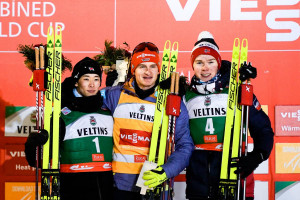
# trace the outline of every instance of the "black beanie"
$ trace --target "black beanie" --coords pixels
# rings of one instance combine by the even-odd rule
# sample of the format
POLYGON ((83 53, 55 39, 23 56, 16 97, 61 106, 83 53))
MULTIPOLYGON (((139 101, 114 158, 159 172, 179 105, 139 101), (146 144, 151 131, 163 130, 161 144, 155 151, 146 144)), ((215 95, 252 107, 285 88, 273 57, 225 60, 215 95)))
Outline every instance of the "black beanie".
POLYGON ((102 73, 102 68, 98 63, 98 62, 88 57, 85 57, 85 58, 79 61, 74 67, 72 74, 73 79, 76 81, 78 81, 82 75, 87 74, 95 74, 99 75, 101 81, 102 73))

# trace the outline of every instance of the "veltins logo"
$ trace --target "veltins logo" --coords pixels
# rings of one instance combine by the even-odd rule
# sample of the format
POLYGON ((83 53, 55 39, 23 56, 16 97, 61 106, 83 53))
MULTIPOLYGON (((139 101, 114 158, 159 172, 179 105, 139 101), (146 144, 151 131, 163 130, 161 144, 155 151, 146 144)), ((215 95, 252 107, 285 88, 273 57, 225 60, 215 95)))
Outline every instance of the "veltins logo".
POLYGON ((94 126, 97 124, 96 120, 94 116, 90 116, 90 123, 93 127, 94 126))
POLYGON ((139 110, 141 113, 145 112, 145 106, 143 105, 142 104, 139 110))
POLYGON ((277 143, 275 146, 275 156, 276 154, 275 163, 275 168, 276 173, 300 173, 300 143, 277 143))

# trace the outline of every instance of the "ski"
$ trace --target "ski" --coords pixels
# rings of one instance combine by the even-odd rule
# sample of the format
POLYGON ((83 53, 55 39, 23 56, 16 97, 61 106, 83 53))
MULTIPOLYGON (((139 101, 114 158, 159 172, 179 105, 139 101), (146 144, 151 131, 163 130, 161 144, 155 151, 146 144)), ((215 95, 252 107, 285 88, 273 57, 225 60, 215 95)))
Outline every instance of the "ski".
MULTIPOLYGON (((48 59, 46 70, 47 72, 47 89, 45 92, 45 103, 44 124, 44 129, 49 133, 50 133, 51 121, 50 122, 52 115, 52 108, 53 104, 52 100, 53 96, 52 92, 53 88, 53 76, 54 54, 54 30, 52 26, 49 26, 47 36, 47 50, 46 52, 48 59)), ((41 183, 41 200, 49 200, 51 196, 50 195, 50 178, 49 174, 50 164, 50 159, 49 155, 50 149, 50 139, 48 139, 46 143, 43 146, 43 150, 42 169, 41 176, 42 174, 41 183)))
MULTIPOLYGON (((163 165, 165 163, 166 159, 165 157, 166 153, 167 149, 166 151, 167 138, 169 126, 169 116, 166 111, 166 102, 167 98, 165 98, 169 95, 170 91, 169 89, 167 90, 165 90, 165 94, 164 101, 165 99, 164 105, 164 109, 162 122, 161 129, 161 135, 159 144, 159 148, 157 164, 159 165, 163 165)), ((176 72, 177 63, 178 51, 178 42, 174 42, 172 46, 171 54, 170 58, 170 62, 169 71, 167 77, 168 77, 174 72, 176 72)))
POLYGON ((60 190, 59 168, 59 122, 61 110, 61 80, 62 58, 62 31, 60 26, 57 26, 55 32, 55 46, 54 50, 55 54, 54 61, 54 66, 53 77, 54 81, 53 94, 53 104, 54 102, 53 111, 53 128, 52 137, 53 135, 52 144, 52 187, 51 200, 58 200, 60 199, 60 195, 59 188, 60 190))
MULTIPOLYGON (((242 119, 243 113, 243 107, 239 101, 238 102, 239 98, 236 98, 236 106, 234 126, 234 132, 232 146, 232 153, 231 158, 236 158, 241 156, 242 150, 242 144, 243 138, 242 129, 242 125, 243 117, 242 119)), ((248 47, 248 43, 247 39, 243 39, 241 44, 240 57, 239 66, 242 66, 247 60, 248 47)), ((236 170, 236 166, 234 169, 232 166, 230 174, 237 179, 237 199, 240 199, 241 191, 241 182, 240 175, 235 174, 234 171, 236 170)), ((238 85, 237 92, 236 96, 238 97, 242 96, 239 89, 241 85, 241 80, 238 79, 238 85)))
MULTIPOLYGON (((161 128, 161 126, 163 122, 164 110, 164 106, 166 95, 166 90, 161 89, 159 85, 158 84, 156 93, 157 95, 157 100, 155 105, 155 109, 153 126, 151 140, 149 154, 148 161, 155 163, 157 163, 157 158, 158 160, 157 153, 157 145, 159 140, 159 136, 161 128)), ((168 73, 169 67, 171 42, 168 39, 165 43, 162 60, 159 83, 160 82, 166 80, 168 77, 168 73)))
POLYGON ((41 200, 60 200, 59 184, 60 186, 59 173, 59 121, 61 109, 61 80, 62 58, 62 44, 62 31, 60 25, 54 30, 52 26, 49 26, 47 34, 47 55, 48 59, 46 71, 47 71, 47 89, 45 92, 45 102, 44 125, 44 129, 49 133, 49 137, 47 141, 43 146, 43 159, 42 163, 41 184, 41 200), (50 153, 52 156, 52 160, 50 163, 50 153), (52 129, 50 128, 52 123, 52 129))
POLYGON ((230 166, 232 158, 239 157, 240 146, 241 134, 240 135, 241 129, 242 107, 238 102, 238 91, 241 82, 238 78, 238 73, 240 65, 247 61, 247 57, 248 45, 247 39, 242 39, 242 46, 240 43, 240 38, 235 38, 233 46, 229 87, 225 128, 222 157, 220 177, 219 194, 219 199, 226 200, 235 200, 239 199, 240 195, 240 177, 233 172, 237 169, 230 166))

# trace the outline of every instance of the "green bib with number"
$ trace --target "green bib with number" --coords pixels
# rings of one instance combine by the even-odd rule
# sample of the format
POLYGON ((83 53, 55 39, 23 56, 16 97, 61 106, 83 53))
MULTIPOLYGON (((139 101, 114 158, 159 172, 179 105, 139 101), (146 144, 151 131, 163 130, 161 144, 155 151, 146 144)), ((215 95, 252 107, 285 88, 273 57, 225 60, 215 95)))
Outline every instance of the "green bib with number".
POLYGON ((215 93, 207 95, 197 94, 191 91, 187 91, 184 101, 186 105, 189 115, 190 131, 195 145, 195 149, 214 150, 220 151, 222 148, 223 139, 224 135, 225 124, 228 93, 227 95, 228 90, 226 89, 219 93, 215 93))
POLYGON ((104 171, 109 168, 111 169, 112 153, 113 141, 112 137, 113 125, 113 119, 109 112, 107 111, 100 110, 96 113, 84 113, 76 111, 71 111, 67 108, 63 108, 68 110, 62 110, 61 118, 65 121, 66 127, 66 131, 63 143, 62 143, 60 152, 61 156, 60 160, 62 165, 62 169, 66 172, 74 172, 72 171, 80 172, 84 169, 86 171, 104 171), (69 170, 74 168, 75 170, 71 171, 69 170))

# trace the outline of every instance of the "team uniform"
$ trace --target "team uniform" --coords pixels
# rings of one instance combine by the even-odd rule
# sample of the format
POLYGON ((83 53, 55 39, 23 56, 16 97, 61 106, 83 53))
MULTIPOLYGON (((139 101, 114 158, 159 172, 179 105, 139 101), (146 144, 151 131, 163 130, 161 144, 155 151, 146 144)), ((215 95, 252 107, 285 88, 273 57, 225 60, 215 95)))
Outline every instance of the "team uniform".
POLYGON ((112 175, 111 168, 113 139, 112 138, 113 120, 110 112, 101 109, 102 104, 100 92, 97 95, 89 97, 75 97, 77 91, 73 90, 72 83, 68 88, 68 79, 66 79, 62 86, 64 92, 62 96, 61 128, 60 135, 61 142, 60 149, 61 195, 61 199, 111 199, 112 195, 112 175))
MULTIPOLYGON (((108 89, 105 96, 104 104, 112 113, 114 119, 113 140, 114 138, 113 156, 112 169, 114 173, 114 183, 118 190, 137 192, 141 189, 135 186, 137 179, 144 162, 148 157, 154 117, 156 97, 152 94, 142 99, 137 96, 134 86, 136 83, 133 78, 128 82, 126 82, 124 86, 119 86, 108 89)), ((191 140, 188 122, 188 116, 185 105, 182 102, 181 107, 181 113, 176 122, 175 139, 175 152, 171 155, 166 163, 162 166, 168 178, 176 176, 187 166, 193 147, 192 138, 191 140)))
MULTIPOLYGON (((226 114, 228 94, 228 88, 225 87, 218 92, 214 90, 211 91, 200 89, 202 87, 194 87, 191 85, 190 90, 187 91, 184 97, 184 102, 187 108, 189 114, 191 135, 195 145, 195 150, 192 155, 187 171, 187 182, 186 197, 189 199, 203 199, 216 198, 218 190, 222 156, 222 150, 225 127, 226 114)), ((249 126, 250 134, 253 139, 254 145, 254 150, 260 152, 264 155, 264 159, 268 158, 273 146, 273 133, 268 116, 263 112, 257 99, 254 95, 253 104, 249 109, 249 126)))
MULTIPOLYGON (((75 65, 71 76, 65 79, 62 84, 61 105, 61 111, 59 124, 60 168, 60 194, 61 200, 66 200, 70 199, 75 200, 79 199, 100 200, 111 200, 113 191, 113 180, 111 163, 112 161, 112 153, 113 141, 112 137, 113 119, 109 111, 101 109, 103 102, 99 89, 101 84, 102 70, 98 63, 89 57, 85 57, 75 65)), ((35 150, 37 146, 41 146, 47 142, 49 133, 42 128, 39 133, 30 133, 25 145, 25 150, 26 158, 30 166, 35 166, 36 153, 35 150)))

